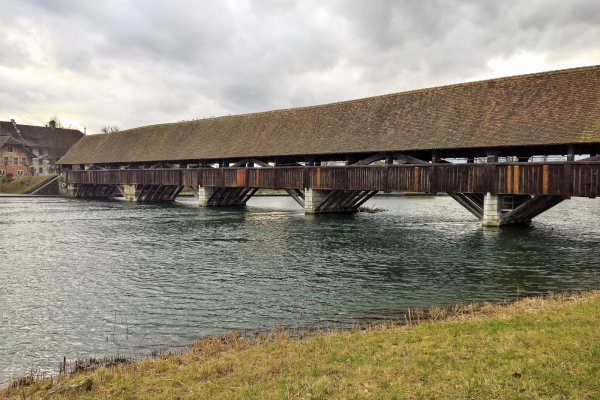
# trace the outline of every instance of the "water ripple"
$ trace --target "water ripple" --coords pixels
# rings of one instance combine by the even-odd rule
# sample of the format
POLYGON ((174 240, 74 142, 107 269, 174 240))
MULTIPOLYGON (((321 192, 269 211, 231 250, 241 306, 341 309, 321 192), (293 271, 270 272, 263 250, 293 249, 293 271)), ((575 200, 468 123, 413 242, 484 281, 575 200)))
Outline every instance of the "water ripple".
POLYGON ((377 214, 335 215, 305 215, 290 198, 254 198, 245 209, 199 209, 190 198, 171 204, 138 204, 121 201, 83 201, 71 199, 0 199, 0 383, 37 365, 49 370, 64 356, 69 358, 121 354, 132 356, 156 348, 188 345, 195 337, 235 329, 268 329, 279 324, 297 327, 352 323, 365 317, 393 315, 401 307, 501 299, 521 293, 543 293, 551 290, 582 289, 600 286, 599 201, 573 198, 539 217, 529 229, 482 229, 478 221, 449 198, 380 198, 370 202, 389 211, 377 214))

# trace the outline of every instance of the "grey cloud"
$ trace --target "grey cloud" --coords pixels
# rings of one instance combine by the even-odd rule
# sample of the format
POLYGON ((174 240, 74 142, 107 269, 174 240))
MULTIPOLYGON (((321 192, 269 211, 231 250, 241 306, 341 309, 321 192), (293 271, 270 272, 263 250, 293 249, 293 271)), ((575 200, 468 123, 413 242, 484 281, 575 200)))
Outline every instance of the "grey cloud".
POLYGON ((0 89, 0 112, 29 114, 61 105, 60 115, 70 115, 96 127, 109 123, 127 127, 197 117, 258 111, 348 99, 480 78, 491 72, 488 63, 491 59, 507 58, 525 52, 545 55, 550 62, 559 63, 591 54, 598 58, 597 39, 600 35, 600 3, 594 0, 475 1, 443 0, 421 1, 355 0, 315 1, 238 0, 186 2, 149 0, 81 2, 70 0, 7 0, 0 18, 2 31, 19 32, 14 39, 0 38, 0 67, 14 71, 32 70, 37 74, 33 79, 16 81, 0 89), (34 35, 42 35, 44 58, 32 53, 25 43, 34 35))

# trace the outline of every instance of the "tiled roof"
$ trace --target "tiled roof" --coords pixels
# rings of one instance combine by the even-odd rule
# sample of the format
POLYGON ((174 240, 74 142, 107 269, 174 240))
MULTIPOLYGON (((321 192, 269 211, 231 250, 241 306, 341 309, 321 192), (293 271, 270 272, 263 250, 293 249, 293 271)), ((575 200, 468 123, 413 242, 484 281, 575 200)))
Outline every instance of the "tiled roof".
POLYGON ((18 133, 11 121, 0 121, 0 135, 8 135, 30 148, 36 148, 48 150, 48 159, 52 161, 57 160, 66 154, 71 147, 85 135, 78 130, 72 129, 58 128, 52 129, 49 127, 17 124, 19 131, 18 133))
POLYGON ((12 145, 19 146, 31 156, 35 158, 35 154, 32 153, 30 149, 23 145, 23 143, 16 139, 11 136, 0 136, 0 147, 6 145, 12 145))
POLYGON ((366 152, 495 147, 587 143, 600 142, 600 66, 594 66, 446 86, 310 107, 280 110, 175 123, 146 126, 108 134, 86 136, 74 146, 59 163, 70 164, 203 159, 366 152))
POLYGON ((23 145, 22 143, 10 136, 0 136, 0 146, 7 145, 23 145))

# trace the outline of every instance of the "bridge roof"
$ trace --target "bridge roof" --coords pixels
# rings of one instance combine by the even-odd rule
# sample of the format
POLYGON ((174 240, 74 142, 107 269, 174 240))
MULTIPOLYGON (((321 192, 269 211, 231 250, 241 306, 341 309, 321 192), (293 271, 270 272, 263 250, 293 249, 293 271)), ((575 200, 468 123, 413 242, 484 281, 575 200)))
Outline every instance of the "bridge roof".
POLYGON ((523 146, 587 143, 600 143, 600 66, 593 66, 444 86, 322 105, 140 127, 108 134, 88 135, 75 144, 58 164, 106 163, 256 157, 322 154, 523 146))

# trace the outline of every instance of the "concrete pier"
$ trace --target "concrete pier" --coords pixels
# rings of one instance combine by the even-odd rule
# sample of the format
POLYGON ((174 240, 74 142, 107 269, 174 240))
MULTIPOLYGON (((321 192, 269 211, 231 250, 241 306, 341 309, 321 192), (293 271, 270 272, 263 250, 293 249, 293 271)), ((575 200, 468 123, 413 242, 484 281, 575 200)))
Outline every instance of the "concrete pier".
POLYGON ((198 203, 200 207, 206 207, 208 204, 208 202, 211 197, 214 193, 216 188, 212 187, 198 187, 197 195, 198 201, 198 203))
POLYGON ((305 208, 305 213, 308 214, 318 213, 323 212, 327 211, 315 211, 316 208, 324 201, 327 196, 331 191, 329 190, 305 189, 305 196, 304 200, 305 208))
POLYGON ((140 191, 137 187, 139 186, 134 184, 135 185, 122 185, 124 198, 128 201, 133 202, 138 201, 139 195, 140 195, 140 191))
POLYGON ((494 195, 488 192, 484 197, 482 225, 485 226, 499 226, 502 214, 501 212, 502 204, 502 196, 494 195))

